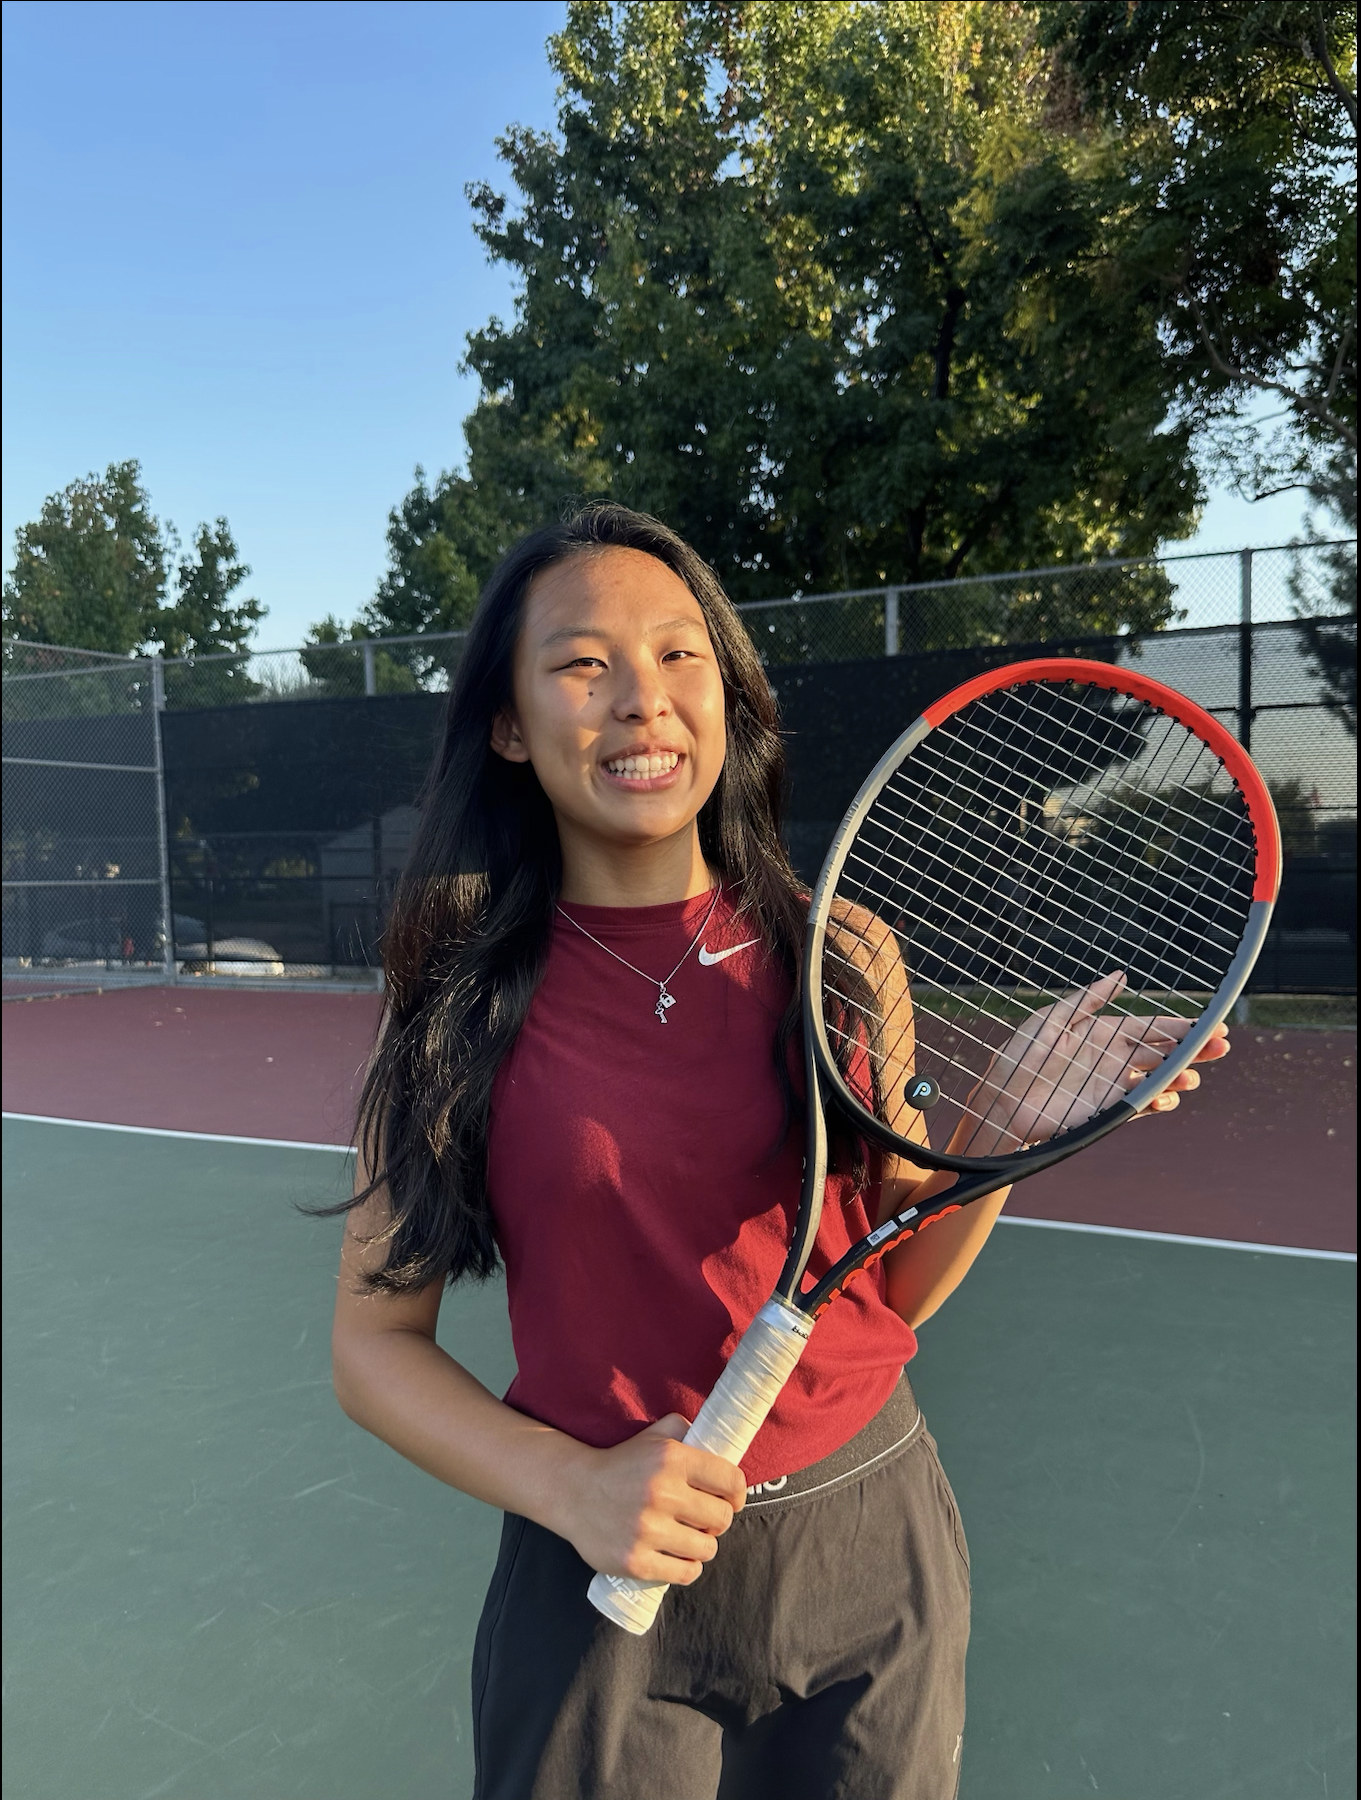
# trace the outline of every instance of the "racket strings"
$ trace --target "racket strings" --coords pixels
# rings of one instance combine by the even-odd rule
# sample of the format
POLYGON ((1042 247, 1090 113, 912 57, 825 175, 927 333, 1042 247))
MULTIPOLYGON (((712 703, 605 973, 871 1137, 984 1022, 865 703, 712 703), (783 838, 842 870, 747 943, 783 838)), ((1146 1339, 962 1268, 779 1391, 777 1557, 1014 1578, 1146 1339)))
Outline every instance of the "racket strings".
MULTIPOLYGON (((1171 903, 1188 914, 1196 931, 1217 925, 1218 893, 1207 911, 1205 870, 1216 873, 1228 865, 1251 866, 1251 832, 1235 789, 1216 798, 1212 790, 1216 778, 1223 779, 1217 758, 1174 721, 1165 721, 1162 737, 1182 739, 1177 748, 1190 751, 1190 766, 1181 772, 1151 759, 1140 793, 1128 774, 1108 796, 1100 830, 1080 832, 1069 843, 1069 861, 1079 869, 1084 864, 1099 886, 1108 890, 1116 878, 1143 886, 1142 904, 1165 924, 1171 903), (1175 777, 1182 793, 1195 795, 1199 803, 1195 811, 1173 804, 1167 786, 1175 777), (1190 830, 1177 830, 1178 817, 1190 830)), ((1091 882, 1074 884, 1075 893, 1095 918, 1091 882)), ((1238 906, 1233 905, 1230 941, 1236 940, 1238 906)), ((1122 908, 1122 924, 1130 918, 1130 907, 1122 908)), ((980 803, 986 803, 987 794, 977 794, 980 803)), ((1004 790, 1007 771, 1000 770, 1004 790)))
MULTIPOLYGON (((1041 891, 1041 885, 1037 880, 1037 868, 1034 867, 1037 860, 1033 856, 1025 860, 1028 865, 1028 885, 1032 894, 1032 901, 1038 894, 1040 899, 1049 898, 1053 901, 1053 891, 1051 891, 1051 884, 1046 884, 1050 890, 1047 894, 1041 891)), ((1017 870, 1017 860, 1013 856, 1006 871, 1006 875, 1014 875, 1017 870)), ((1046 848, 1046 860, 1053 863, 1053 853, 1055 853, 1055 846, 1050 842, 1046 848)), ((1066 970, 1066 972, 1061 972, 1052 967, 1048 968, 1048 974, 1067 974, 1071 980, 1071 970, 1066 970)), ((1032 979, 1044 975, 1044 970, 1032 970, 1032 979)), ((880 889, 871 884, 871 889, 875 890, 875 895, 879 895, 880 889)), ((1032 903, 1032 911, 1041 911, 1042 907, 1036 907, 1032 903)), ((978 898, 976 894, 976 906, 973 911, 979 911, 978 898)), ((1032 964, 1035 960, 1035 956, 1032 944, 1032 964)), ((1219 974, 1219 970, 1213 970, 1213 974, 1219 974)), ((995 881, 993 885, 995 890, 997 885, 995 881)), ((1027 872, 1023 865, 1023 873, 1027 872)))
MULTIPOLYGON (((1178 821, 1195 826, 1201 849, 1228 853, 1243 837, 1243 823, 1209 793, 1213 771, 1204 771, 1199 797, 1203 803, 1195 813, 1172 804, 1164 792, 1153 795, 1138 822, 1142 827, 1141 840, 1158 831, 1174 840, 1182 834, 1178 821), (1205 809, 1210 805, 1227 813, 1227 823, 1222 823, 1205 809)), ((1055 847, 1065 840, 1075 852, 1085 851, 1089 818, 1080 812, 1064 815, 1056 810, 1045 815, 1045 832, 1055 847)), ((957 810, 970 801, 995 811, 1002 796, 965 770, 955 770, 949 800, 957 810)), ((1107 832, 1133 839, 1133 821, 1106 816, 1107 832)), ((1005 796, 1020 807, 1028 804, 1014 786, 1005 796)), ((980 749, 975 762, 1000 761, 980 749)), ((1197 791, 1194 783, 1182 777, 1183 789, 1197 791)), ((886 792, 895 792, 892 783, 886 792)))
MULTIPOLYGON (((1147 1040, 1147 1022, 1133 1028, 1120 1041, 1120 1055, 1114 1058, 1109 1035, 1093 1065, 1085 1070, 1080 1061, 1089 1040, 1098 1031, 1105 1030, 1099 1017, 1091 1017, 1074 1042, 1070 1023, 1066 1045, 1056 1043, 1033 1069, 1032 1078, 1015 1096, 1009 1111, 998 1117, 995 1107, 988 1107, 987 1118, 994 1127, 1010 1129, 1042 1083, 1051 1086, 1043 1111, 1051 1117, 1055 1097, 1069 1102, 1050 1128, 1059 1133, 1080 1108, 1088 1117, 1109 1093, 1114 1064, 1123 1067, 1138 1044, 1147 1040), (1067 1060, 1078 1066, 1078 1087, 1062 1077, 1062 1065, 1067 1060)), ((1186 733, 1171 720, 1164 720, 1159 750, 1174 742, 1174 758, 1190 744, 1192 768, 1182 777, 1188 790, 1205 794, 1211 789, 1204 768, 1194 769, 1210 754, 1193 735, 1186 733)), ((1214 860, 1202 863, 1201 876, 1193 886, 1178 876, 1175 885, 1184 890, 1167 897, 1181 902, 1181 914, 1190 913, 1212 932, 1220 922, 1205 915, 1203 903, 1218 870, 1214 860)), ((1113 932, 1089 931, 1093 958, 1082 974, 1099 976, 1109 971, 1109 961, 1116 961, 1116 968, 1131 963, 1128 944, 1115 942, 1113 932)), ((1174 907, 1163 902, 1153 884, 1144 884, 1150 891, 1143 896, 1143 938, 1186 921, 1174 917, 1174 907)), ((1216 986, 1237 943, 1237 928, 1240 924, 1240 907, 1234 907, 1233 930, 1222 932, 1221 955, 1206 969, 1207 958, 1191 958, 1200 968, 1186 967, 1186 975, 1208 977, 1208 985, 1216 986)), ((1167 786, 1170 770, 1159 766, 1153 755, 1145 757, 1145 788, 1153 787, 1160 801, 1167 802, 1167 786)), ((1178 812, 1204 836, 1215 830, 1203 813, 1191 814, 1185 808, 1163 805, 1163 824, 1169 812, 1178 812)), ((1118 997, 1103 1010, 1133 1020, 1139 1015, 1134 1008, 1134 988, 1131 988, 1131 1002, 1122 1006, 1118 997)), ((1161 984, 1168 980, 1167 969, 1145 970, 1145 994, 1140 996, 1146 1004, 1150 975, 1161 984)), ((1231 814, 1231 834, 1239 840, 1246 818, 1239 809, 1231 814)), ((1110 792, 1113 796, 1129 799, 1127 778, 1110 792)), ((984 1098, 997 1093, 997 1084, 982 1083, 978 1090, 984 1098)), ((1219 772, 1219 760, 1214 757, 1209 772, 1219 772)), ((1107 841, 1118 836, 1117 832, 1108 832, 1107 841)), ((1179 979, 1179 985, 1186 985, 1184 973, 1179 979)), ((1167 995, 1163 995, 1163 1006, 1168 1007, 1167 995)), ((1087 889, 1087 900, 1091 900, 1091 889, 1087 889)), ((1168 875, 1166 863, 1161 874, 1168 875)), ((1145 825, 1150 815, 1145 812, 1145 825)))
POLYGON ((1131 1039, 1148 1032, 1152 1005, 1194 1016, 1222 980, 1239 943, 1250 897, 1255 846, 1245 803, 1217 757, 1191 730, 1150 706, 1099 690, 1033 683, 976 701, 932 733, 890 780, 857 833, 837 887, 824 958, 824 986, 835 996, 827 1026, 841 1062, 868 1064, 874 1110, 892 1124, 898 1075, 929 1072, 972 1129, 1014 1122, 1032 1094, 1013 1095, 1009 1118, 1000 1120, 983 1079, 999 1044, 1025 1014, 1119 969, 1128 985, 1098 1016, 1090 1017, 1031 1073, 1051 1090, 1046 1117, 1060 1104, 1059 1131, 1102 1082, 1081 1060, 1094 1032, 1109 1032, 1110 1014, 1129 1021, 1131 1039), (911 980, 884 945, 890 931, 904 953, 911 980), (939 1024, 949 1026, 949 1049, 930 1041, 939 1024))
MULTIPOLYGON (((1048 865, 1044 872, 1050 886, 1042 898, 1050 901, 1057 912, 1086 927, 1091 921, 1090 912, 1084 913, 1065 898, 1060 880, 1061 847, 1051 842, 1035 845, 1030 861, 1019 863, 1021 875, 1039 876, 1041 857, 1048 865)), ((999 868, 988 889, 980 893, 975 886, 969 902, 971 917, 954 908, 953 917, 962 926, 976 927, 980 919, 987 919, 986 901, 996 898, 1001 882, 1014 880, 1017 865, 1014 852, 1010 860, 999 868)), ((888 897, 875 889, 873 877, 883 865, 897 863, 896 880, 910 880, 910 865, 906 854, 898 858, 888 849, 883 849, 876 862, 853 850, 847 864, 866 869, 866 892, 873 890, 881 900, 888 897)), ((949 855, 949 839, 924 822, 915 835, 918 848, 943 868, 958 868, 949 855), (942 848, 937 851, 929 841, 933 838, 942 848)), ((1205 932, 1220 932, 1233 942, 1234 932, 1210 914, 1198 920, 1205 932)), ((1153 911, 1170 921, 1168 908, 1153 883, 1145 883, 1153 911)), ((1207 972, 1216 966, 1211 959, 1204 959, 1207 972)), ((897 815, 904 826, 909 822, 906 815, 897 815)), ((1110 886, 1109 874, 1102 885, 1110 886)), ((1187 885, 1178 877, 1178 886, 1187 885)), ((1080 846, 1073 854, 1082 854, 1080 846)))
POLYGON ((959 1022, 957 1018, 956 1020, 956 1024, 960 1024, 960 1020, 959 1022))
MULTIPOLYGON (((1069 865, 1087 864, 1089 873, 1094 873, 1100 887, 1109 889, 1116 874, 1143 884, 1143 904, 1162 916, 1159 922, 1166 922, 1168 915, 1164 894, 1170 883, 1185 890, 1190 886, 1184 873, 1176 867, 1168 855, 1161 856, 1157 867, 1144 876, 1138 857, 1131 859, 1130 850, 1147 847, 1151 834, 1145 816, 1142 830, 1136 833, 1132 825, 1117 818, 1114 829, 1104 833, 1107 854, 1099 859, 1095 851, 1103 847, 1099 837, 1094 845, 1083 836, 1064 844, 1056 834, 1045 832, 1043 838, 1032 832, 1030 865, 1033 870, 1036 854, 1043 855, 1055 873, 1066 851, 1069 865)), ((1241 846, 1241 860, 1245 867, 1251 856, 1250 836, 1243 811, 1229 812, 1230 830, 1224 830, 1215 819, 1186 813, 1184 809, 1177 809, 1198 828, 1197 835, 1202 841, 1210 833, 1221 841, 1212 846, 1215 855, 1200 858, 1202 870, 1208 865, 1212 871, 1221 857, 1237 843, 1241 846)), ((1003 767, 1001 790, 983 788, 964 770, 962 779, 955 782, 956 793, 950 797, 958 804, 958 791, 961 786, 966 797, 978 809, 993 811, 1001 799, 1013 810, 1023 798, 1009 778, 1011 772, 1003 767)), ((929 814, 915 821, 909 815, 901 814, 894 821, 894 838, 909 839, 917 835, 909 829, 914 824, 935 836, 929 814)), ((1228 922, 1215 919, 1214 911, 1197 906, 1189 909, 1194 915, 1194 924, 1200 929, 1228 922)), ((1017 841, 1014 836, 1006 847, 1009 853, 997 872, 1003 877, 1010 876, 1017 866, 1017 841)), ((1090 901, 1094 897, 1090 886, 1071 881, 1071 872, 1067 878, 1073 889, 1075 901, 1090 901)), ((985 843, 980 852, 976 847, 974 853, 978 860, 996 861, 992 845, 985 843)), ((1195 899, 1203 902, 1207 889, 1202 878, 1195 883, 1195 899)), ((1088 904, 1084 924, 1099 919, 1099 913, 1088 904)), ((945 843, 959 857, 958 830, 953 846, 947 836, 945 843)), ((1184 892, 1178 897, 1184 911, 1188 908, 1190 893, 1184 892)), ((946 771, 939 768, 935 772, 938 784, 946 771)), ((1230 910, 1236 928, 1238 907, 1230 910)), ((1230 941, 1235 941, 1237 932, 1229 932, 1230 941)), ((1183 777, 1183 785, 1190 786, 1190 781, 1183 777)), ((1076 907, 1066 908, 1071 914, 1076 907)), ((1227 810, 1220 804, 1218 811, 1227 810)))
MULTIPOLYGON (((1085 909, 1067 899, 1062 866, 1063 850, 1056 842, 1033 843, 1030 856, 1024 859, 1013 849, 985 889, 974 882, 963 912, 959 905, 938 907, 938 912, 966 931, 991 924, 989 904, 997 902, 1001 885, 1015 886, 1020 878, 1029 881, 1032 913, 1047 910, 1050 916, 1109 937, 1113 951, 1123 939, 1089 904, 1113 884, 1109 872, 1094 893, 1089 887, 1085 909)), ((1217 937, 1230 949, 1236 941, 1237 915, 1222 916, 1222 908, 1205 909, 1191 903, 1206 898, 1203 878, 1194 890, 1180 875, 1173 885, 1183 892, 1171 897, 1154 882, 1144 882, 1143 902, 1150 927, 1183 923, 1192 916, 1200 932, 1212 942, 1217 937), (1182 907, 1174 914, 1169 900, 1179 897, 1182 907)), ((913 880, 908 859, 884 848, 876 861, 854 851, 847 862, 864 871, 865 892, 882 901, 892 898, 875 879, 884 865, 897 864, 893 879, 905 885, 913 880)), ((945 870, 959 866, 949 853, 949 840, 926 822, 914 834, 919 850, 945 870)), ((1199 961, 1206 978, 1218 981, 1218 958, 1200 955, 1195 947, 1189 949, 1186 973, 1199 961)), ((1079 845, 1068 852, 1070 862, 1086 856, 1096 863, 1090 852, 1079 845)), ((903 827, 912 823, 907 815, 898 815, 903 827)))
MULTIPOLYGON (((1070 917, 1075 924, 1089 925, 1091 919, 1066 903, 1056 873, 1061 850, 1052 842, 1038 845, 1029 860, 1020 865, 1020 873, 1030 878, 1032 896, 1049 903, 1049 911, 1070 917), (1037 878, 1042 872, 1046 882, 1041 890, 1037 878), (1048 866, 1042 871, 1039 865, 1042 856, 1048 866)), ((967 914, 955 906, 937 907, 937 915, 943 914, 965 930, 974 930, 991 919, 987 902, 996 899, 1001 881, 1013 883, 1018 868, 1014 857, 999 869, 987 891, 973 893, 967 914)), ((859 883, 861 897, 881 906, 903 898, 900 891, 892 891, 873 879, 878 866, 853 852, 849 861, 867 870, 859 883)), ((911 869, 906 857, 883 852, 880 861, 897 865, 894 871, 901 888, 912 894, 911 869)), ((944 873, 956 866, 941 852, 927 851, 944 873)), ((1202 959, 1206 979, 1218 980, 1219 966, 1209 959, 1202 959)), ((1154 924, 1165 922, 1165 909, 1155 901, 1154 924)), ((1119 934, 1107 930, 1112 953, 1120 948, 1119 934)), ((946 956, 958 975, 966 973, 961 963, 946 956)), ((920 845, 923 836, 937 836, 928 825, 916 838, 920 845)), ((1060 981, 1061 972, 1051 967, 1043 972, 1060 981)), ((1212 930, 1215 922, 1207 918, 1202 923, 1212 930)), ((1235 938, 1225 933, 1230 949, 1235 938)))
MULTIPOLYGON (((839 1049, 843 1073, 854 1075, 857 1054, 867 1055, 871 1063, 872 1084, 868 1099, 872 1110, 880 1111, 885 1087, 885 1074, 896 1057, 904 1074, 909 1074, 915 1047, 915 1019, 906 985, 888 1015, 878 1012, 861 997, 847 975, 862 976, 855 959, 842 956, 834 946, 828 951, 842 966, 842 973, 835 978, 835 990, 843 1005, 827 1022, 829 1035, 839 1049), (892 1043, 885 1045, 894 1012, 905 1011, 907 1024, 892 1043), (849 1028, 845 1022, 848 1011, 851 1021, 849 1028)), ((997 1044, 972 1032, 958 1016, 951 1019, 955 1035, 979 1050, 988 1062, 997 1044)), ((1054 1095, 1067 1099, 1065 1118, 1082 1099, 1082 1089, 1068 1088, 1060 1078, 1051 1082, 1054 1095)), ((1012 1123, 1019 1108, 1030 1096, 1032 1081, 1002 1124, 1004 1129, 1012 1123)), ((986 1114, 969 1104, 963 1109, 973 1115, 980 1126, 986 1114)), ((873 954, 875 948, 867 938, 857 938, 865 950, 873 954)), ((999 1122, 994 1114, 989 1120, 994 1126, 999 1122)), ((870 985, 861 980, 861 992, 870 985)), ((1038 1075, 1053 1073, 1045 1067, 1038 1075)))
MULTIPOLYGON (((1054 1064, 1075 1063, 1094 1034, 1103 1028, 1098 1014, 1089 1018, 1076 1043, 1072 1044, 1072 1026, 1068 1026, 1069 1048, 1054 1046, 1033 1070, 1030 1080, 1014 1097, 1010 1110, 1000 1119, 990 1106, 982 1116, 975 1107, 970 1111, 1005 1131, 1010 1131, 1042 1082, 1051 1083, 1053 1095, 1068 1102, 1052 1126, 1054 1135, 1064 1130, 1080 1107, 1093 1112, 1097 1107, 1088 1104, 1091 1093, 1108 1086, 1108 1077, 1114 1071, 1105 1066, 1110 1051, 1092 1068, 1086 1071, 1076 1088, 1060 1077, 1055 1079, 1054 1064)), ((1101 1011, 1122 1016, 1134 1027, 1126 1036, 1119 1060, 1120 1070, 1127 1066, 1135 1047, 1145 1043, 1152 1022, 1121 1004, 1117 994, 1101 1011)), ((1111 959, 1098 956, 1093 959, 1096 966, 1111 959)), ((985 1081, 980 1090, 985 1096, 990 1090, 985 1081)), ((1045 1111, 1051 1111, 1051 1103, 1047 1103, 1045 1111)), ((990 1091, 998 1091, 994 1083, 990 1091)))
MULTIPOLYGON (((1246 841, 1250 850, 1250 836, 1245 812, 1222 801, 1216 802, 1218 810, 1228 815, 1227 827, 1202 811, 1196 814, 1171 806, 1163 786, 1154 796, 1164 806, 1163 823, 1175 814, 1196 827, 1204 849, 1208 847, 1220 855, 1229 855, 1246 841)), ((961 766, 957 760, 950 772, 953 776, 949 801, 958 807, 961 794, 969 801, 986 809, 995 809, 1003 796, 1010 804, 1024 803, 1024 793, 1016 789, 1014 770, 996 756, 991 756, 980 747, 971 746, 974 761, 989 762, 1000 771, 1003 792, 985 787, 972 775, 968 763, 961 766)), ((1164 739, 1174 731, 1183 739, 1190 739, 1194 764, 1205 765, 1200 776, 1201 785, 1207 790, 1216 775, 1221 774, 1217 757, 1175 721, 1168 721, 1164 739)), ((1132 826, 1117 818, 1108 822, 1112 837, 1124 836, 1125 844, 1116 848, 1128 848, 1136 841, 1132 826)), ((1075 856, 1086 856, 1095 861, 1094 851, 1079 837, 1068 846, 1075 856)), ((937 747, 937 779, 943 779, 946 773, 941 748, 937 747)), ((1180 786, 1188 791, 1196 785, 1191 778, 1194 770, 1179 778, 1180 786)), ((1056 856, 1059 852, 1058 833, 1047 833, 1050 849, 1056 856)), ((1143 842, 1149 836, 1146 816, 1138 841, 1143 842)), ((885 794, 894 794, 894 786, 891 782, 885 794)), ((1158 872, 1164 879, 1169 871, 1165 867, 1158 872)), ((927 831, 933 828, 923 819, 927 831)), ((924 750, 932 747, 929 738, 924 750)), ((1173 871, 1173 879, 1182 879, 1173 871)))
MULTIPOLYGON (((829 1035, 841 1053, 838 1059, 854 1091, 856 1085, 856 1056, 864 1055, 870 1065, 871 1083, 865 1099, 871 1110, 885 1116, 884 1098, 891 1083, 891 1066, 896 1058, 905 1077, 912 1075, 919 1040, 906 1029, 888 1049, 884 1043, 888 1021, 857 1000, 852 989, 843 988, 839 997, 847 1001, 852 1013, 870 1016, 878 1027, 872 1034, 854 1024, 848 1030, 840 1017, 827 1020, 829 1035)), ((985 1125, 1007 1131, 1042 1077, 1049 1081, 1052 1096, 1066 1101, 1061 1121, 1065 1121, 1082 1102, 1089 1077, 1077 1089, 1068 1085, 1050 1068, 1051 1057, 1043 1062, 1004 1118, 991 1109, 972 1104, 979 1092, 978 1085, 960 1109, 975 1120, 975 1132, 985 1125)), ((997 1044, 968 1030, 959 1017, 951 1019, 956 1039, 962 1039, 982 1053, 984 1063, 989 1062, 997 1044)), ((1096 1028, 1094 1022, 1088 1025, 1083 1039, 1096 1028)))
MULTIPOLYGON (((1243 836, 1241 821, 1237 830, 1220 825, 1216 819, 1202 812, 1200 816, 1164 806, 1157 814, 1150 808, 1139 822, 1142 828, 1136 837, 1132 823, 1121 819, 1106 820, 1105 844, 1108 849, 1123 854, 1128 862, 1130 852, 1146 846, 1151 838, 1183 835, 1174 821, 1174 814, 1197 827, 1201 851, 1228 855, 1243 836)), ((1081 818, 1071 833, 1046 829, 1044 834, 1048 841, 1044 846, 1053 860, 1062 855, 1065 836, 1071 859, 1086 857, 1096 866, 1095 850, 1084 841, 1081 818)), ((951 797, 957 808, 967 798, 982 806, 996 807, 997 794, 965 781, 959 781, 951 797)), ((1185 877, 1168 858, 1158 872, 1162 880, 1183 883, 1185 877)), ((1118 865, 1112 858, 1104 880, 1108 883, 1118 865)), ((925 828, 933 835, 940 836, 929 824, 925 828)), ((1032 834, 1031 844, 1037 844, 1037 838, 1032 834)))

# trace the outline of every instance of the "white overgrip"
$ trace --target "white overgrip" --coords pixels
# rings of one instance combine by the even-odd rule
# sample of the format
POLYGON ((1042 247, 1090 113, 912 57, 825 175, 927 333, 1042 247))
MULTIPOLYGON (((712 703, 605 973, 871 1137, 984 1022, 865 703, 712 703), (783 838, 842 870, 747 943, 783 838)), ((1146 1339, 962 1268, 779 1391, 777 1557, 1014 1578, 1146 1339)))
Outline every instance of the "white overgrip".
MULTIPOLYGON (((807 1316, 780 1300, 772 1299, 762 1308, 744 1334, 684 1440, 738 1464, 764 1422, 802 1354, 813 1323, 807 1316)), ((587 1590, 590 1600, 603 1615, 637 1636, 650 1629, 669 1584, 641 1582, 627 1577, 596 1574, 587 1590)))

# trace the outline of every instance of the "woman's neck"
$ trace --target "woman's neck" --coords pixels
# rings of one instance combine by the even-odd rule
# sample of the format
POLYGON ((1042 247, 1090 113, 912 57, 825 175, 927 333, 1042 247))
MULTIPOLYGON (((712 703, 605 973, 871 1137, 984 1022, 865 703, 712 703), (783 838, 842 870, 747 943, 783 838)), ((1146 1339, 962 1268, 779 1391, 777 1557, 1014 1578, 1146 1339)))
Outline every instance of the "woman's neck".
POLYGON ((700 848, 698 830, 694 825, 670 839, 635 846, 603 843, 582 836, 558 820, 563 859, 562 899, 572 904, 620 907, 645 907, 685 900, 706 892, 716 884, 718 877, 708 866, 700 848))

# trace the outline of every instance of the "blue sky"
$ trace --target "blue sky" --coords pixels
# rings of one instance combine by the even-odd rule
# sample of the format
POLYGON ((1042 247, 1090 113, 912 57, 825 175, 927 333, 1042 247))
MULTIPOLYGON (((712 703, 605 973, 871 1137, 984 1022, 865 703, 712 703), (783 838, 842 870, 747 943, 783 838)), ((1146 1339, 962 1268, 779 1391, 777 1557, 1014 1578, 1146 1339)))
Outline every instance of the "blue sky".
POLYGON ((431 471, 457 463, 477 384, 457 372, 466 332, 511 307, 511 286, 473 236, 463 183, 499 175, 494 140, 512 121, 546 128, 554 122, 555 84, 543 47, 566 13, 557 3, 450 4, 65 3, 5 6, 5 403, 3 530, 8 565, 16 526, 35 515, 45 495, 116 458, 140 458, 156 509, 187 537, 198 520, 225 513, 254 572, 250 587, 270 607, 259 641, 289 644, 327 610, 350 616, 370 596, 383 565, 385 519, 420 461, 431 471))
MULTIPOLYGON (((566 12, 555 0, 310 3, 12 0, 5 7, 4 547, 8 567, 16 526, 35 516, 45 495, 115 459, 139 458, 157 511, 187 538, 198 521, 225 513, 254 572, 248 588, 270 607, 257 640, 264 646, 292 644, 326 611, 350 618, 371 594, 383 566, 385 518, 420 462, 431 472, 458 464, 476 384, 457 371, 466 333, 512 305, 511 287, 474 238, 463 183, 485 177, 504 187, 493 139, 511 123, 551 127, 556 89, 543 46, 566 12)), ((1213 498, 1193 549, 1282 541, 1299 528, 1301 507, 1294 494, 1250 506, 1223 495, 1213 498)))

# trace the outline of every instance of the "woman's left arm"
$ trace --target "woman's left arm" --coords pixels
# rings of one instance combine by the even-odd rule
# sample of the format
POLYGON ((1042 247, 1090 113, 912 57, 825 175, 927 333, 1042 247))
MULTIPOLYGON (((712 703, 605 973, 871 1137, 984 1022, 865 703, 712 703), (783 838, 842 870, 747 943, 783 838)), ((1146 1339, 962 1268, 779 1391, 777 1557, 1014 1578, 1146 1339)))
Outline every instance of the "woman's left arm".
MULTIPOLYGON (((931 1223, 928 1228, 906 1240, 885 1257, 886 1296, 892 1309, 914 1328, 932 1316, 964 1278, 985 1244, 1011 1191, 1009 1187, 931 1223)), ((928 1172, 896 1159, 886 1158, 881 1184, 881 1202, 876 1223, 880 1223, 909 1204, 937 1195, 954 1184, 956 1177, 950 1172, 928 1172)), ((1200 1086, 1200 1073, 1192 1066, 1176 1077, 1141 1117, 1177 1108, 1180 1095, 1200 1086)), ((1225 1028, 1221 1026, 1194 1059, 1198 1064, 1216 1061, 1228 1054, 1230 1046, 1225 1028)), ((919 1113, 906 1126, 905 1135, 924 1142, 925 1121, 919 1113)))

